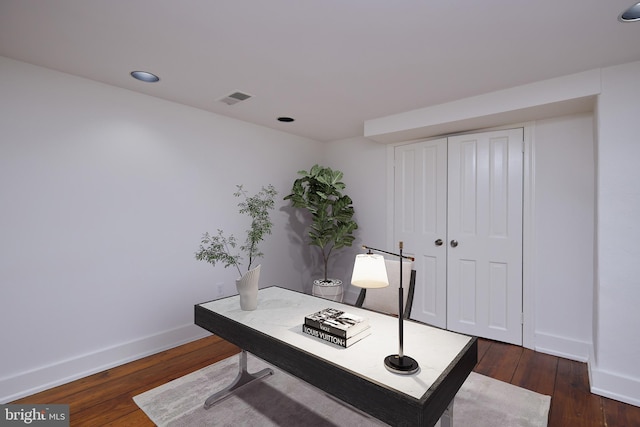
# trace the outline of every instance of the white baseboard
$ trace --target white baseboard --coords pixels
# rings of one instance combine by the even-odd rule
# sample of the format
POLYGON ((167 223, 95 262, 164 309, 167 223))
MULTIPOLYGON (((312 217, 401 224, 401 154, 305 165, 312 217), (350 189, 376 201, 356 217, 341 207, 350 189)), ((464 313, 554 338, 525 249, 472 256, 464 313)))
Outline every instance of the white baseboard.
POLYGON ((595 394, 640 407, 640 379, 636 379, 622 376, 609 372, 598 369, 594 362, 593 345, 589 343, 546 334, 536 333, 536 346, 535 350, 541 352, 581 362, 587 362, 589 377, 590 391, 595 394))
POLYGON ((7 403, 21 398, 119 365, 210 335, 209 333, 193 324, 188 324, 180 327, 120 344, 82 355, 0 379, 0 404, 7 403))
POLYGON ((581 362, 588 362, 592 345, 591 343, 553 335, 536 332, 535 335, 535 351, 560 357, 581 362))
POLYGON ((589 374, 591 389, 592 393, 632 405, 640 407, 640 380, 622 376, 609 372, 601 370, 589 363, 589 374))

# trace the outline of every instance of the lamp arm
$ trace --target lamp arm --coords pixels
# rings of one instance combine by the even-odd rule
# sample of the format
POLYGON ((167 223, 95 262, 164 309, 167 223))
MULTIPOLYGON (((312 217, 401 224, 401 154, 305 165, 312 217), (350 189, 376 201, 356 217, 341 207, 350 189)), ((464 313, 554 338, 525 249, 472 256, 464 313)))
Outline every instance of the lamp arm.
POLYGON ((374 248, 364 245, 362 245, 362 249, 363 248, 370 251, 375 251, 387 254, 389 255, 401 257, 405 259, 410 259, 411 261, 415 261, 415 257, 407 256, 382 250, 374 248))

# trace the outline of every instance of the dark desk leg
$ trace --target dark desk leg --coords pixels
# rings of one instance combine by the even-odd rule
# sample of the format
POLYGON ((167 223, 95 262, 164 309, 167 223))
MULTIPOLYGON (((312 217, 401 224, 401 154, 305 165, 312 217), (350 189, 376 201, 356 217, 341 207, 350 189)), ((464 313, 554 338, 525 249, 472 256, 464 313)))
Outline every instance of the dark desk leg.
POLYGON ((254 381, 264 378, 265 376, 273 374, 273 369, 267 368, 255 373, 249 373, 247 370, 247 354, 245 350, 242 350, 239 356, 240 357, 239 364, 239 371, 237 376, 231 384, 220 391, 207 398, 204 404, 204 408, 208 409, 216 403, 225 399, 231 395, 236 390, 254 381))

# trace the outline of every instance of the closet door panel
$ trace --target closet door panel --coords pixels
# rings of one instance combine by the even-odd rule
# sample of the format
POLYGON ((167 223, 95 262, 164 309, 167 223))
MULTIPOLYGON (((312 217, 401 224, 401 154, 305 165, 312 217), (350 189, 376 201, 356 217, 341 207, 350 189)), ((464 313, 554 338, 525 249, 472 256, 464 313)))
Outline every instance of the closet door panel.
POLYGON ((394 198, 394 234, 395 240, 404 242, 404 253, 415 257, 416 281, 412 318, 442 328, 446 327, 446 246, 444 242, 446 238, 447 144, 445 139, 441 139, 395 147, 394 198), (435 244, 438 239, 442 241, 441 245, 435 244))
POLYGON ((394 239, 404 241, 405 253, 416 257, 417 281, 411 318, 437 326, 464 333, 517 344, 522 344, 521 314, 522 310, 522 151, 523 129, 515 129, 458 136, 403 145, 395 148, 394 197, 394 239))
POLYGON ((517 344, 522 343, 522 167, 522 129, 450 137, 448 143, 449 151, 448 162, 449 180, 448 195, 448 293, 447 326, 451 330, 517 344), (473 263, 474 269, 468 268, 473 263))

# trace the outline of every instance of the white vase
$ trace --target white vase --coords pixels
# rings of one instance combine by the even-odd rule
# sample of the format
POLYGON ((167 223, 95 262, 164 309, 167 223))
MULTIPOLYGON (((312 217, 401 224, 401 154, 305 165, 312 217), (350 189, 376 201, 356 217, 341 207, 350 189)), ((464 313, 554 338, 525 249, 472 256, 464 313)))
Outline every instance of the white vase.
POLYGON ((313 281, 312 295, 339 302, 342 302, 343 298, 343 284, 342 280, 338 279, 329 279, 325 280, 321 279, 317 279, 313 281))
POLYGON ((257 307, 258 285, 261 265, 259 265, 245 273, 241 278, 235 280, 238 293, 240 297, 240 306, 242 310, 249 311, 255 310, 257 307))

